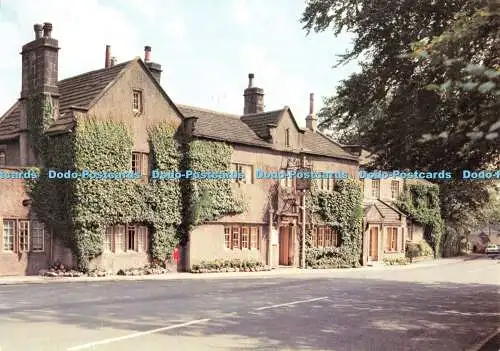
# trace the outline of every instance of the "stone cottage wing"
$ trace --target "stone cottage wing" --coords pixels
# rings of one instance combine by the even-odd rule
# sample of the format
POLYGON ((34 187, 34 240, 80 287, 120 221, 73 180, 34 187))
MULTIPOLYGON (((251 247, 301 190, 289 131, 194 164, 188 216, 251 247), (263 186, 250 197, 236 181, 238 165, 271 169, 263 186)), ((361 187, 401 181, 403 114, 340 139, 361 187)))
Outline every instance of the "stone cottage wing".
POLYGON ((298 127, 295 120, 288 107, 278 110, 243 115, 229 114, 186 105, 177 105, 179 109, 185 117, 196 117, 197 119, 193 133, 194 136, 204 138, 211 139, 233 143, 263 147, 268 148, 274 148, 273 144, 269 141, 269 125, 277 126, 286 113, 290 113, 291 117, 297 128, 303 135, 303 151, 311 154, 353 160, 357 160, 357 157, 347 152, 337 143, 318 131, 314 132, 307 130, 303 130, 298 127))

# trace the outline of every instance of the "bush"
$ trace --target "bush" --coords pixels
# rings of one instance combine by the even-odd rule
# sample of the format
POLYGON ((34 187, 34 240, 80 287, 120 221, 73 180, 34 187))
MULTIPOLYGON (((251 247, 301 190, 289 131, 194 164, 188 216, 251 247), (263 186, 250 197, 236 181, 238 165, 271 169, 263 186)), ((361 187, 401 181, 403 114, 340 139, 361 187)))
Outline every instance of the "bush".
POLYGON ((405 255, 412 263, 413 258, 420 256, 421 251, 420 246, 416 243, 407 243, 405 253, 407 254, 405 255))
POLYGON ((384 257, 383 262, 387 265, 404 265, 408 264, 408 261, 404 254, 391 254, 393 255, 388 255, 384 257))
POLYGON ((413 258, 420 257, 424 257, 433 256, 434 252, 432 248, 425 240, 421 240, 420 242, 414 243, 411 242, 406 244, 406 257, 410 259, 410 263, 411 262, 413 258))
POLYGON ((193 273, 220 272, 237 271, 241 270, 245 271, 260 271, 264 270, 264 263, 258 260, 243 260, 239 259, 225 260, 220 260, 218 259, 210 262, 205 261, 201 261, 200 264, 192 265, 191 270, 192 274, 193 273))
POLYGON ((418 256, 432 256, 434 255, 434 251, 430 245, 424 240, 419 241, 417 244, 420 250, 420 255, 418 256))

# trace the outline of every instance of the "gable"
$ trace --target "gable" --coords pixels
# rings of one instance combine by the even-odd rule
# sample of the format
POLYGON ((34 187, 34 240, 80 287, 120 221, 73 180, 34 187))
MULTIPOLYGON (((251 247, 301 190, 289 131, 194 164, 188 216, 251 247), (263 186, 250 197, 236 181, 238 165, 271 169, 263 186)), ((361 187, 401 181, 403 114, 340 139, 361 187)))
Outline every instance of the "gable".
POLYGON ((297 125, 295 120, 290 110, 287 108, 282 111, 276 130, 276 135, 275 140, 278 145, 286 146, 286 139, 288 133, 289 141, 289 146, 294 149, 302 148, 302 141, 300 137, 301 133, 300 129, 297 125))
POLYGON ((182 120, 182 114, 157 82, 140 59, 136 59, 129 62, 127 66, 113 82, 95 98, 87 114, 100 118, 125 121, 143 121, 147 126, 163 121, 168 121, 178 126, 182 120), (139 92, 141 97, 142 112, 138 114, 133 111, 133 98, 134 92, 139 92))

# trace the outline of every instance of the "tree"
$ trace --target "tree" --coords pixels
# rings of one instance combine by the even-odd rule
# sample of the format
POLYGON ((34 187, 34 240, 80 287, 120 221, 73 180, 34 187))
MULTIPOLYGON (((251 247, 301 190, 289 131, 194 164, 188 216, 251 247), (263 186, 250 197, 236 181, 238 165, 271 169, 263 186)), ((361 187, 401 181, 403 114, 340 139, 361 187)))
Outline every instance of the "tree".
MULTIPOLYGON (((364 0, 308 0, 301 20, 307 32, 333 30, 334 36, 346 31, 354 34, 353 46, 338 59, 337 66, 358 58, 362 70, 341 81, 334 95, 325 99, 325 107, 319 112, 320 128, 332 129, 340 143, 361 145, 374 153, 372 167, 391 169, 450 170, 458 177, 463 169, 474 170, 497 167, 500 160, 499 140, 500 122, 500 22, 499 9, 495 1, 465 0, 386 0, 382 1, 364 0)), ((450 232, 459 233, 466 226, 479 219, 481 210, 490 203, 490 195, 487 190, 490 182, 452 181, 440 185, 443 216, 447 224, 456 227, 450 232)))
POLYGON ((383 167, 438 170, 445 168, 457 172, 462 169, 477 169, 500 159, 497 131, 500 127, 498 120, 499 98, 497 66, 500 53, 499 17, 494 13, 476 11, 487 4, 483 1, 460 0, 454 1, 438 0, 434 1, 390 0, 385 1, 321 0, 310 0, 303 14, 302 21, 306 30, 324 31, 331 27, 336 35, 346 30, 355 34, 354 46, 339 58, 338 65, 361 57, 361 71, 341 82, 334 96, 325 100, 325 108, 320 111, 321 127, 339 129, 339 141, 360 143, 376 153, 375 165, 383 167), (471 72, 476 73, 485 79, 471 88, 471 72), (428 51, 421 50, 422 43, 432 43, 425 47, 428 51), (456 35, 452 34, 458 28, 462 29, 456 35), (480 73, 479 66, 484 67, 480 73), (461 78, 470 80, 463 82, 461 78))

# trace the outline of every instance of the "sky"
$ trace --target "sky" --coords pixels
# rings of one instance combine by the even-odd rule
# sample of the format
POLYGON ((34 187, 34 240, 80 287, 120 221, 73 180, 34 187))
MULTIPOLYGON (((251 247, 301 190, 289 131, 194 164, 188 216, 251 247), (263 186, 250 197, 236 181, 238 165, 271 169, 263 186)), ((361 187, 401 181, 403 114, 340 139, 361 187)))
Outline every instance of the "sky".
POLYGON ((304 126, 309 107, 309 93, 315 93, 315 111, 322 107, 322 97, 333 95, 336 85, 359 68, 355 62, 333 69, 337 55, 344 53, 351 44, 351 38, 348 34, 335 38, 332 32, 307 34, 299 20, 306 4, 303 0, 62 0, 0 0, 0 46, 3 52, 0 62, 0 117, 19 97, 21 86, 21 46, 34 39, 33 24, 47 22, 53 23, 52 36, 59 40, 59 80, 104 67, 105 45, 111 45, 112 56, 117 56, 117 63, 144 56, 144 45, 152 46, 151 59, 161 64, 163 70, 161 84, 174 103, 191 105, 230 113, 243 114, 243 90, 248 86, 248 73, 255 73, 254 85, 264 89, 265 110, 272 110, 290 106, 299 125, 304 126))

